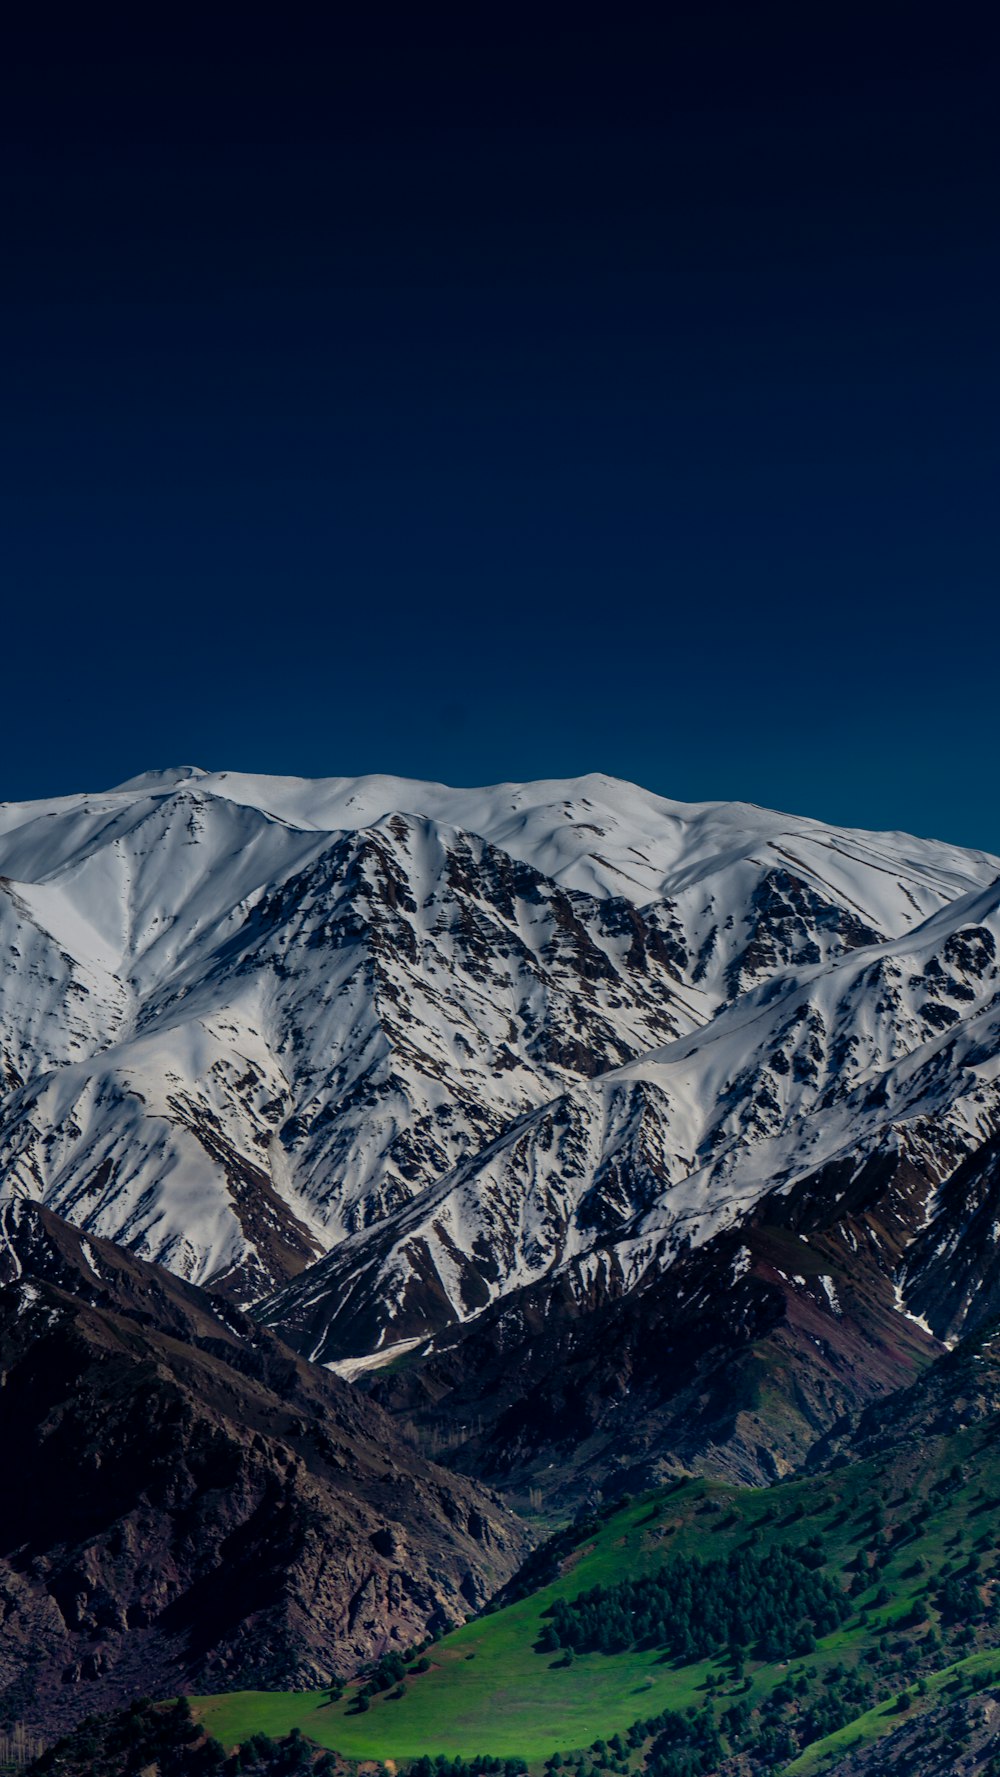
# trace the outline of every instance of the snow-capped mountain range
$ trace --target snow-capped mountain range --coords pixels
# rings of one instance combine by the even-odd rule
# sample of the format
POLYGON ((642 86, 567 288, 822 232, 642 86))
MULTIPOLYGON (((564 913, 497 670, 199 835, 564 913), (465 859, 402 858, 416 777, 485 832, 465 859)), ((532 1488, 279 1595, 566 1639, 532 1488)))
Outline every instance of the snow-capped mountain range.
POLYGON ((570 1269, 579 1288, 613 1266, 621 1289, 738 1222, 766 1192, 789 1188, 835 1160, 856 1168, 876 1154, 906 1153, 926 1182, 920 1237, 926 1249, 938 1214, 957 1224, 945 1185, 1000 1129, 1000 859, 908 835, 856 832, 743 804, 683 805, 603 776, 470 790, 385 777, 307 781, 186 769, 146 774, 108 792, 0 807, 0 1191, 40 1200, 85 1231, 111 1238, 189 1279, 256 1303, 322 1361, 364 1360, 468 1318, 513 1290, 570 1269))

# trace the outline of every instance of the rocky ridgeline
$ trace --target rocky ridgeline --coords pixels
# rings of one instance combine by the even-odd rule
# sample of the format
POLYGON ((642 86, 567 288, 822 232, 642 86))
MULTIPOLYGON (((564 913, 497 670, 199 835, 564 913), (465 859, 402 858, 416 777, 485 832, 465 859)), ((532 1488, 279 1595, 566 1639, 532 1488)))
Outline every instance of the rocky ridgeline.
POLYGON ((926 1357, 996 1310, 1000 892, 998 859, 903 835, 858 833, 745 805, 681 805, 604 777, 466 791, 396 779, 280 780, 192 770, 151 774, 110 792, 0 809, 0 1176, 3 1186, 256 1313, 300 1351, 368 1382, 430 1448, 506 1484, 594 1439, 599 1461, 710 1461, 747 1477, 781 1472, 845 1414, 911 1377, 926 1357))

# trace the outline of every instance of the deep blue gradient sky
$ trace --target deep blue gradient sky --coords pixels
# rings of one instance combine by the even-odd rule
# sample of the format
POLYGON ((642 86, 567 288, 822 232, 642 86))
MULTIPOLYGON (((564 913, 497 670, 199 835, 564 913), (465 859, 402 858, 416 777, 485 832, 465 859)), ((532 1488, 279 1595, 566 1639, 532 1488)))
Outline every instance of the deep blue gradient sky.
POLYGON ((3 598, 1 799, 105 785, 157 763, 324 775, 380 770, 466 782, 608 770, 679 798, 738 797, 861 825, 902 827, 1000 851, 996 766, 1000 400, 997 82, 985 6, 727 7, 606 8, 601 30, 496 8, 360 8, 362 24, 316 27, 274 7, 187 35, 147 18, 128 34, 22 38, 5 57, 0 96, 3 382, 0 451, 3 598))

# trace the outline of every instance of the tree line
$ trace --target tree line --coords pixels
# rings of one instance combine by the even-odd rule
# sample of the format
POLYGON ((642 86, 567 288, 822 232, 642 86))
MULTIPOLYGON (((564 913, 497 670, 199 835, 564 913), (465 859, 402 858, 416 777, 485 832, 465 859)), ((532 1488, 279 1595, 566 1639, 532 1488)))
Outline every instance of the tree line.
POLYGON ((822 1549, 812 1544, 801 1547, 776 1546, 763 1555, 748 1547, 712 1561, 678 1555, 655 1573, 605 1586, 598 1585, 572 1600, 556 1600, 549 1608, 536 1650, 614 1654, 637 1648, 660 1648, 686 1664, 725 1650, 753 1650, 755 1657, 768 1662, 813 1651, 816 1639, 837 1629, 850 1613, 850 1604, 843 1592, 820 1571, 822 1549))

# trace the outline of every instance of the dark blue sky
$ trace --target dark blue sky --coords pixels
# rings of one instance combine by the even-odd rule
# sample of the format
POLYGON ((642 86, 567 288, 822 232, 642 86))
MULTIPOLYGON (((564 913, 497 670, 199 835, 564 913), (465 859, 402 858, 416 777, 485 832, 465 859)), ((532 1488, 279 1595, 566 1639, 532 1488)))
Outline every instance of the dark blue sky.
POLYGON ((724 7, 605 8, 601 30, 497 8, 360 8, 362 23, 303 24, 283 8, 186 35, 145 19, 133 35, 21 38, 3 58, 2 248, 3 798, 109 783, 150 765, 180 762, 312 775, 386 770, 463 782, 608 770, 680 798, 739 797, 859 824, 906 827, 1000 850, 995 779, 1000 378, 996 94, 986 6, 724 7))

